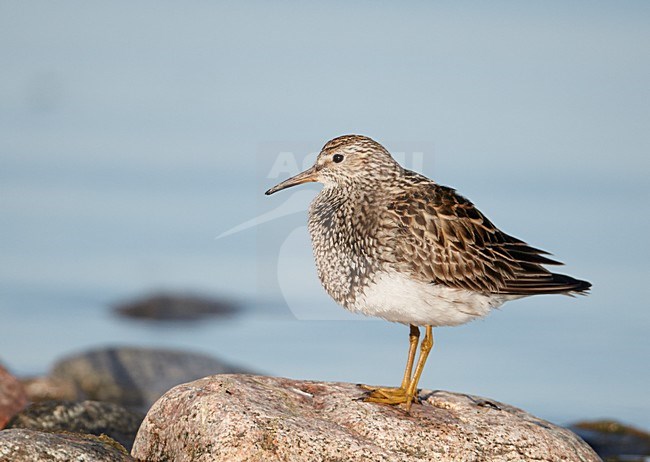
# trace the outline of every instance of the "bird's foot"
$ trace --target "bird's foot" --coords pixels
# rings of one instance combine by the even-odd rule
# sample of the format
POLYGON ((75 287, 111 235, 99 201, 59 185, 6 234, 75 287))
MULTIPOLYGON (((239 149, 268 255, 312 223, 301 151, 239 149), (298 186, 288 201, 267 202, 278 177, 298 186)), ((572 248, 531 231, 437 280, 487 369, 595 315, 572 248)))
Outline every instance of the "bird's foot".
POLYGON ((379 397, 383 398, 387 398, 395 396, 405 396, 406 392, 406 389, 401 387, 377 387, 361 384, 357 385, 362 389, 368 392, 367 396, 379 397))
POLYGON ((362 398, 364 402, 369 402, 395 405, 402 404, 406 404, 408 410, 412 402, 416 401, 416 396, 409 396, 407 389, 401 387, 397 388, 393 387, 373 387, 365 385, 359 385, 359 387, 367 391, 367 394, 362 398))

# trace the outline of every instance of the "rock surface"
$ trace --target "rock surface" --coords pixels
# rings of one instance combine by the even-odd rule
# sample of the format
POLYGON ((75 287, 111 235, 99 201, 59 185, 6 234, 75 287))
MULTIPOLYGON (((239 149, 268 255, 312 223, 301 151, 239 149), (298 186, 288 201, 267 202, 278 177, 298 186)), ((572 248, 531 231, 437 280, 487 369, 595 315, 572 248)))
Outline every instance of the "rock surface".
POLYGON ((122 447, 107 437, 97 437, 92 435, 49 433, 23 429, 0 430, 0 462, 32 462, 36 461, 65 462, 75 461, 92 462, 136 462, 122 447))
POLYGON ((4 427, 11 417, 25 407, 27 403, 27 396, 23 387, 19 380, 9 373, 9 372, 0 365, 0 430, 4 427))
POLYGON ((591 421, 579 422, 569 427, 582 438, 602 457, 606 459, 623 460, 631 461, 636 460, 643 460, 650 455, 650 433, 613 421, 606 420, 604 421, 591 421))
POLYGON ((158 294, 131 302, 120 304, 114 308, 116 313, 125 317, 159 321, 193 321, 212 316, 229 316, 237 313, 237 305, 230 301, 197 296, 164 294, 158 294))
POLYGON ((165 392, 173 386, 212 374, 242 372, 240 368, 229 365, 208 356, 192 353, 144 348, 108 348, 83 353, 60 361, 55 365, 50 375, 55 379, 71 382, 78 392, 80 399, 111 402, 145 412, 165 392))
POLYGON ((600 461, 598 457, 586 444, 570 431, 534 417, 517 408, 471 396, 440 391, 421 393, 422 405, 414 405, 409 416, 401 408, 358 401, 363 394, 354 384, 313 382, 249 375, 220 375, 177 386, 168 392, 152 407, 139 430, 132 452, 134 457, 151 461, 287 461, 486 461, 600 461))
POLYGON ((118 442, 127 449, 130 450, 144 415, 129 410, 117 404, 93 401, 76 402, 64 401, 49 401, 45 402, 32 404, 11 419, 5 428, 20 428, 52 432, 67 432, 89 434, 99 436, 104 434, 118 442))

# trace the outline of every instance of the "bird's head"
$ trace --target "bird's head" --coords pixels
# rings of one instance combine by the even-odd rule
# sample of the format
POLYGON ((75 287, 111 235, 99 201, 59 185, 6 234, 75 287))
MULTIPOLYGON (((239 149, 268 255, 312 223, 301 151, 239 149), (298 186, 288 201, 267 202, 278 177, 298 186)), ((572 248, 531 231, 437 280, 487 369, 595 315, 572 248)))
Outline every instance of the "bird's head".
POLYGON ((290 187, 309 182, 319 182, 331 187, 354 184, 365 184, 372 187, 373 183, 386 179, 399 173, 401 168, 384 147, 369 137, 358 135, 344 135, 331 140, 324 145, 312 167, 297 175, 284 181, 265 192, 269 195, 290 187))

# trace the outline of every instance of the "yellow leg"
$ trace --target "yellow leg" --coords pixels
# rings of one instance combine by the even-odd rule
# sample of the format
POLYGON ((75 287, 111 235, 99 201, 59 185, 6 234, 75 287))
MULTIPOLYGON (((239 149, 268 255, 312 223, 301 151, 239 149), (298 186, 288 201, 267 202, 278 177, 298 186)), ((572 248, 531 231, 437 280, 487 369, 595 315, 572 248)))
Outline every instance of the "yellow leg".
POLYGON ((418 327, 410 324, 409 343, 409 349, 408 358, 404 375, 402 383, 400 388, 404 389, 406 390, 411 380, 411 375, 416 353, 420 332, 418 327))
POLYGON ((428 356, 433 346, 434 340, 433 338, 432 327, 428 325, 425 329, 425 336, 421 343, 420 349, 420 353, 414 374, 407 390, 406 410, 409 411, 413 401, 415 400, 417 392, 417 386, 425 365, 428 356))
POLYGON ((361 388, 370 391, 369 395, 365 399, 366 401, 392 404, 396 404, 404 402, 407 396, 408 387, 411 381, 411 375, 415 359, 420 332, 418 326, 410 325, 409 340, 409 349, 407 362, 401 386, 398 388, 380 388, 361 385, 361 388))

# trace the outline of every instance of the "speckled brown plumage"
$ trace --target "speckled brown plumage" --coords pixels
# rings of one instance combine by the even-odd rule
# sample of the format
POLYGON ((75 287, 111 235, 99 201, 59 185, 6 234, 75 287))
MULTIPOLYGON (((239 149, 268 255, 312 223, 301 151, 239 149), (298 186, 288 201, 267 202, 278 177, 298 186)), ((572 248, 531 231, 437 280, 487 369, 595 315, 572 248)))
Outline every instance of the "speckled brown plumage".
POLYGON ((353 303, 360 287, 369 282, 377 271, 392 270, 403 273, 418 281, 490 295, 511 295, 520 296, 555 293, 580 293, 588 290, 591 284, 560 274, 552 273, 541 265, 560 265, 557 261, 548 258, 547 253, 501 231, 468 200, 451 188, 440 185, 421 175, 403 168, 396 163, 384 147, 365 136, 348 135, 333 139, 323 147, 314 169, 325 186, 310 208, 309 226, 320 278, 329 294, 345 307, 353 303), (340 164, 333 163, 332 158, 337 153, 345 157, 340 164))

